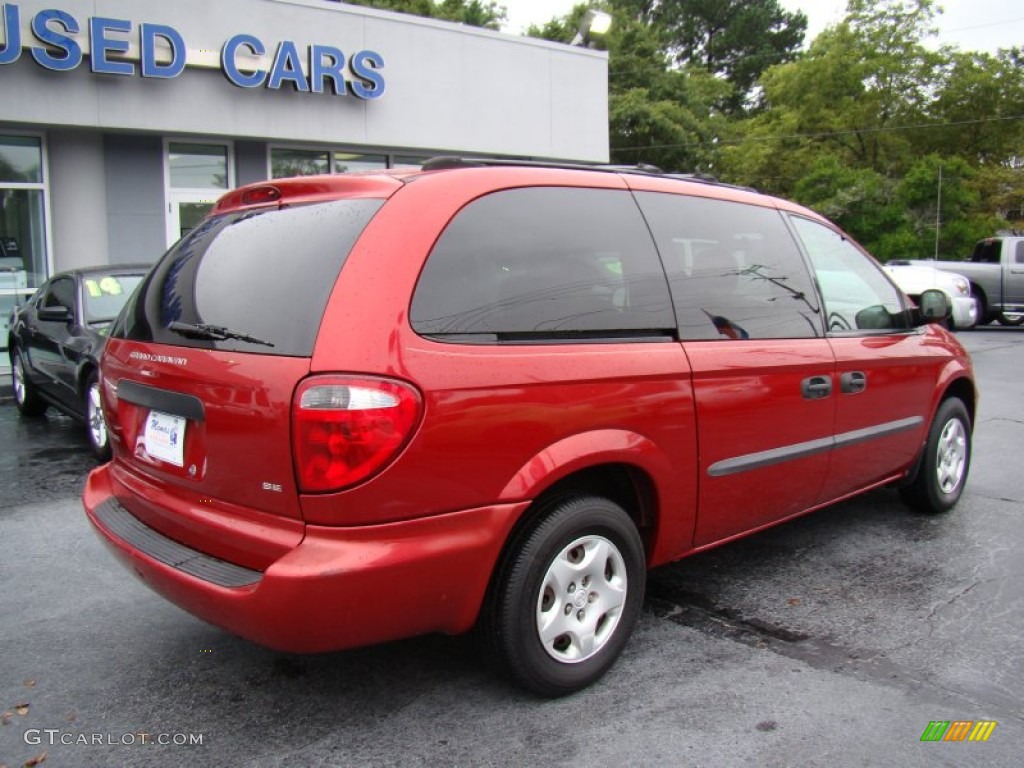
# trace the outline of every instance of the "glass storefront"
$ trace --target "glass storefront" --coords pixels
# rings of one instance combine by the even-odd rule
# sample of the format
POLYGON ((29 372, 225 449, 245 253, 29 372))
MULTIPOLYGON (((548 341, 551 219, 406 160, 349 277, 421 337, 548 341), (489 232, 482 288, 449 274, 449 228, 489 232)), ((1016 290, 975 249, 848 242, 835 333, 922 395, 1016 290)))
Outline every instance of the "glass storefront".
MULTIPOLYGON (((0 135, 0 350, 6 351, 8 330, 11 312, 16 305, 26 299, 46 279, 48 272, 45 231, 45 194, 42 140, 37 136, 0 135)), ((5 354, 0 360, 0 367, 6 368, 7 362, 5 354)))
POLYGON ((232 186, 229 146, 222 144, 208 144, 177 142, 169 142, 167 146, 168 201, 169 207, 167 245, 171 245, 193 228, 212 208, 216 200, 232 186))
POLYGON ((358 153, 320 149, 290 148, 275 147, 270 150, 271 178, 313 175, 351 173, 388 168, 407 167, 419 167, 424 158, 368 153, 358 153))

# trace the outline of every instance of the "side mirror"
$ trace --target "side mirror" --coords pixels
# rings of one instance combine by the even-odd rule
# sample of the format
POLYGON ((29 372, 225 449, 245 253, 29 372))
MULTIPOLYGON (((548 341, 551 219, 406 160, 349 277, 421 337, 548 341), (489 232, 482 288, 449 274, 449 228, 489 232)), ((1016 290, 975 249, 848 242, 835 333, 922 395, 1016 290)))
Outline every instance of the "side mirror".
POLYGON ((924 323, 940 323, 945 321, 952 315, 952 308, 951 301, 945 293, 936 289, 926 289, 921 295, 918 304, 920 316, 924 323))
POLYGON ((860 329, 879 330, 893 328, 893 317, 887 309, 881 305, 876 305, 865 308, 856 313, 855 318, 856 327, 860 329))
POLYGON ((72 318, 71 312, 67 307, 61 306, 53 306, 51 307, 42 307, 37 310, 37 315, 40 321, 65 322, 70 322, 72 318))

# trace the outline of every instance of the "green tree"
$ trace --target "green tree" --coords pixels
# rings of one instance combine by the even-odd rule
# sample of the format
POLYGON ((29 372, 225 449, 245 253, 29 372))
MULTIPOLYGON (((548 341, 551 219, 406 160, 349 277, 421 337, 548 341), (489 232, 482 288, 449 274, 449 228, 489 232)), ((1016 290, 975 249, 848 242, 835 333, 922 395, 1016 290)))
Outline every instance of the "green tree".
POLYGON ((1019 162, 997 165, 987 165, 979 168, 972 183, 979 196, 979 211, 989 215, 993 222, 987 236, 997 229, 1009 229, 1024 231, 1024 165, 1019 162))
POLYGON ((595 6, 613 14, 613 25, 605 39, 595 41, 595 45, 609 52, 609 127, 611 160, 621 164, 650 164, 671 172, 712 172, 716 165, 715 135, 725 129, 726 119, 714 106, 730 94, 730 86, 700 69, 680 68, 671 63, 658 28, 621 10, 613 3, 578 4, 567 16, 552 19, 542 26, 532 26, 528 35, 566 43, 573 38, 587 9, 595 6))
POLYGON ((871 252, 882 259, 887 257, 881 235, 900 228, 903 222, 902 210, 895 198, 894 183, 872 169, 851 167, 834 154, 822 154, 815 159, 808 173, 795 184, 794 199, 819 212, 855 236, 871 252))
POLYGON ((692 68, 700 68, 710 74, 725 80, 732 86, 732 91, 720 105, 727 113, 740 113, 757 102, 755 84, 767 67, 795 59, 804 40, 808 18, 801 12, 786 12, 777 0, 616 0, 614 5, 635 18, 659 29, 668 52, 676 63, 692 68))
POLYGON ((1019 51, 1008 50, 994 56, 984 53, 951 51, 928 112, 933 122, 943 124, 943 129, 929 131, 927 145, 931 152, 960 155, 972 163, 981 165, 1014 163, 1024 147, 1024 68, 1019 51))
MULTIPOLYGON (((929 50, 922 43, 930 33, 936 10, 930 0, 850 0, 846 19, 821 33, 799 60, 769 68, 761 78, 766 110, 737 125, 741 140, 727 147, 722 154, 725 177, 789 197, 804 197, 814 184, 797 189, 807 176, 819 184, 822 172, 838 163, 853 169, 871 171, 886 182, 886 195, 921 154, 930 104, 943 73, 944 53, 929 50)), ((852 228, 851 234, 866 242, 866 233, 852 228)), ((885 217, 890 227, 894 219, 885 217)))

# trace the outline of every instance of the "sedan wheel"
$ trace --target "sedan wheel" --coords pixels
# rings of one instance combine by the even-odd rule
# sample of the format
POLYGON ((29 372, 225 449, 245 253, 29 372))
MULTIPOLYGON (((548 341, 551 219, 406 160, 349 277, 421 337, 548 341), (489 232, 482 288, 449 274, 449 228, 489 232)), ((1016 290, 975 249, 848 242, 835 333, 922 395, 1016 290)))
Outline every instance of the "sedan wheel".
POLYGON ((100 387, 97 374, 93 372, 89 378, 85 395, 86 417, 90 443, 93 452, 100 461, 107 461, 110 457, 110 450, 108 434, 102 410, 100 387))
POLYGON ((22 357, 20 350, 15 350, 12 359, 12 383, 15 403, 20 413, 24 415, 33 417, 42 415, 47 409, 47 404, 39 395, 34 386, 27 377, 22 357))

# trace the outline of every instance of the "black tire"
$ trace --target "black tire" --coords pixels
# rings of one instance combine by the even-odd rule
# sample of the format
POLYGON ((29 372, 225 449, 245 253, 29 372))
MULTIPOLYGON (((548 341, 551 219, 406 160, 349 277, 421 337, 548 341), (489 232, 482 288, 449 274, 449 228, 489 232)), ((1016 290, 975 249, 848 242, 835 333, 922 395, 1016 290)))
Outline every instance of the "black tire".
POLYGON ((991 323, 995 318, 995 314, 989 312, 987 299, 983 291, 977 285, 971 284, 971 295, 975 298, 977 305, 977 325, 986 325, 991 323))
POLYGON ((594 496, 576 496, 560 499, 529 529, 516 539, 498 571, 484 614, 483 637, 492 653, 517 682, 539 695, 552 697, 569 694, 595 682, 611 667, 629 640, 642 606, 646 576, 646 559, 639 531, 623 509, 609 500, 594 496))
POLYGON ((950 398, 941 404, 930 427, 919 469, 913 481, 901 489, 902 499, 912 508, 922 512, 934 514, 945 512, 952 508, 960 498, 968 475, 972 449, 972 434, 970 417, 964 403, 956 398, 950 398))
POLYGON ((98 461, 103 462, 108 461, 111 455, 108 431, 105 423, 100 400, 100 392, 98 374, 95 370, 88 375, 83 392, 85 417, 88 437, 91 449, 98 461))
POLYGON ((12 353, 11 363, 12 385, 16 407, 22 415, 30 417, 43 416, 49 405, 42 398, 26 374, 22 356, 19 350, 15 348, 12 353))
POLYGON ((1015 318, 1010 318, 1001 313, 995 318, 1000 325, 1011 327, 1016 327, 1024 324, 1024 314, 1019 315, 1015 318))

